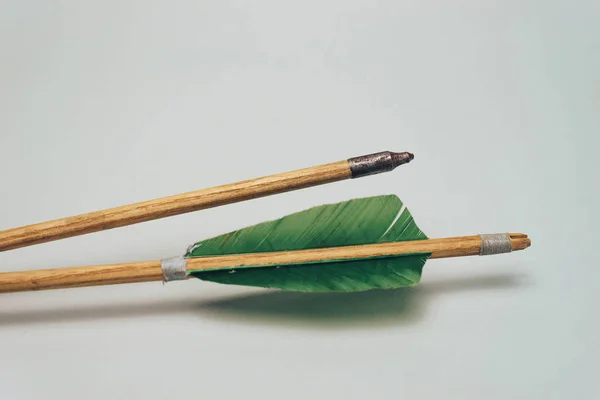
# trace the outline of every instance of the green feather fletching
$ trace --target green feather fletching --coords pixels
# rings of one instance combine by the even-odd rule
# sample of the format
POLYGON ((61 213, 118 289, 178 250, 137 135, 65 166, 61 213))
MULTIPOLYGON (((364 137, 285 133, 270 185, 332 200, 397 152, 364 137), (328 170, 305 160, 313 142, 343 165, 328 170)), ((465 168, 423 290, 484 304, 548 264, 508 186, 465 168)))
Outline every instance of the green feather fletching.
MULTIPOLYGON (((192 246, 185 257, 198 257, 248 253, 297 250, 388 242, 427 239, 426 235, 418 228, 412 216, 395 194, 355 199, 334 204, 323 205, 289 215, 277 220, 265 222, 199 242, 192 246)), ((401 256, 344 261, 331 261, 309 264, 251 267, 238 267, 230 269, 189 271, 191 275, 200 279, 219 283, 262 287, 304 292, 361 291, 373 289, 390 289, 419 283, 423 267, 430 254, 413 254, 401 256)))

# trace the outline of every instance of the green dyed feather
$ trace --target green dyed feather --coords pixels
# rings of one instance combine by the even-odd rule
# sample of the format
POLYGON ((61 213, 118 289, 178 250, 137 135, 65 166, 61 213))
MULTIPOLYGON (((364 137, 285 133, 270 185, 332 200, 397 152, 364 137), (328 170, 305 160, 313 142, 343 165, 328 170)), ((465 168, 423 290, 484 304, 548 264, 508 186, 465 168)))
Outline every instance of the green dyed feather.
MULTIPOLYGON (((289 215, 277 220, 262 223, 199 242, 193 245, 185 256, 196 257, 248 253, 297 250, 388 242, 427 239, 426 235, 418 228, 412 216, 395 194, 355 199, 334 204, 323 205, 289 215)), ((335 261, 310 264, 256 267, 238 267, 234 269, 204 270, 189 271, 191 275, 203 280, 229 284, 275 288, 293 291, 316 292, 339 291, 361 291, 373 289, 388 289, 419 284, 423 266, 430 254, 413 254, 404 256, 363 260, 335 261)))

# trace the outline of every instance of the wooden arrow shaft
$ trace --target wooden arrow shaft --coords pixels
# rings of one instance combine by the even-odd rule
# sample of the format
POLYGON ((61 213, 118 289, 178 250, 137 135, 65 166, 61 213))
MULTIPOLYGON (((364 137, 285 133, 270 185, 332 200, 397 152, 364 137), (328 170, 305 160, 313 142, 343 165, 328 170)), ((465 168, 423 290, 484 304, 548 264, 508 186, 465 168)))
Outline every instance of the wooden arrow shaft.
MULTIPOLYGON (((222 269, 315 263, 315 268, 319 268, 319 263, 333 260, 342 262, 349 260, 399 256, 418 253, 431 253, 430 258, 442 258, 479 255, 482 243, 479 236, 458 237, 401 242, 397 242, 291 251, 242 254, 193 258, 187 260, 187 271, 198 270, 222 269)), ((55 289, 130 283, 157 281, 164 280, 160 261, 141 262, 109 265, 76 267, 16 272, 0 273, 0 293, 55 289)), ((522 250, 530 246, 531 240, 524 234, 510 234, 513 251, 522 250)))
POLYGON ((414 156, 409 152, 397 153, 387 151, 348 159, 336 162, 269 176, 216 187, 89 213, 11 229, 0 232, 0 251, 4 251, 91 233, 219 206, 339 181, 391 171, 398 166, 410 162, 414 156))
POLYGON ((0 251, 4 251, 67 238, 148 221, 251 199, 352 178, 348 160, 318 166, 270 176, 196 191, 89 213, 17 228, 0 231, 0 251))

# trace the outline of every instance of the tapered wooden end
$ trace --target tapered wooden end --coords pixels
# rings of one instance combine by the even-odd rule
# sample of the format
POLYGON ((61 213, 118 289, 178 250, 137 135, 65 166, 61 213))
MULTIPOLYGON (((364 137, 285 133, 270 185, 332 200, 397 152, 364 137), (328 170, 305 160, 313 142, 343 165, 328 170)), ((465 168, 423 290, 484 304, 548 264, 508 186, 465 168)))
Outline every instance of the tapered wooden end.
POLYGON ((513 251, 523 250, 531 246, 531 240, 528 236, 528 235, 521 233, 510 233, 509 235, 511 239, 512 247, 513 251))

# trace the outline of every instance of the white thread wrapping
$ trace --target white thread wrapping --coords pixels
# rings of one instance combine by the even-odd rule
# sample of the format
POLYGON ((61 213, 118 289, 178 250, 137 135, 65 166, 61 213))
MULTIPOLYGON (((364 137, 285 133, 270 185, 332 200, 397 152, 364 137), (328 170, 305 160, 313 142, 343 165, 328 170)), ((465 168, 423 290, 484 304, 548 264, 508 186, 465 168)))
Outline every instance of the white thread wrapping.
POLYGON ((163 283, 171 281, 179 280, 183 280, 187 279, 187 261, 184 257, 180 256, 178 257, 174 257, 162 260, 161 262, 161 266, 163 278, 163 283))
POLYGON ((483 234, 479 235, 482 241, 480 251, 480 255, 492 255, 497 254, 508 253, 512 252, 512 245, 510 237, 508 233, 501 233, 499 234, 483 234))

